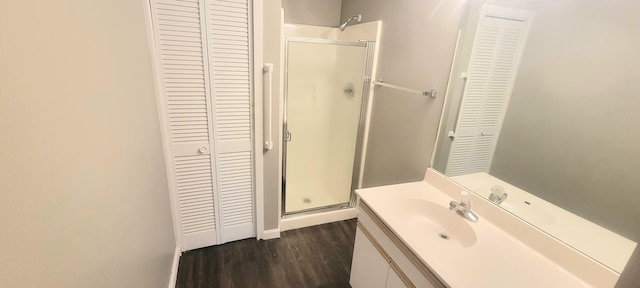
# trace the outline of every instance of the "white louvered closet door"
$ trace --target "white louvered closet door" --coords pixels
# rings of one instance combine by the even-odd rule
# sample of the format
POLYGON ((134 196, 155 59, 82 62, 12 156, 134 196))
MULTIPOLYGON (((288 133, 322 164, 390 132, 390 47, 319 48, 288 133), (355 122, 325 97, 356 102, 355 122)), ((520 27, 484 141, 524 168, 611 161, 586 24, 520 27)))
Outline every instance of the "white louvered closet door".
MULTIPOLYGON (((225 15, 226 11, 208 1, 198 0, 150 0, 157 66, 164 114, 171 145, 171 159, 166 160, 171 172, 168 176, 172 185, 181 239, 181 247, 184 251, 255 236, 253 212, 253 179, 251 145, 251 97, 249 49, 249 32, 245 32, 244 49, 239 46, 225 47, 233 54, 245 55, 244 61, 238 61, 234 68, 247 72, 242 74, 227 68, 224 59, 228 58, 223 51, 216 50, 216 29, 220 29, 215 20, 218 15, 225 15), (238 229, 238 223, 242 224, 242 229, 238 229)), ((248 23, 250 9, 245 1, 244 23, 248 23)), ((235 7, 238 1, 221 1, 235 7)))
POLYGON ((474 41, 468 72, 468 76, 455 131, 455 137, 453 141, 447 164, 446 175, 453 176, 479 172, 489 172, 492 158, 514 83, 532 17, 532 12, 512 9, 505 9, 486 5, 483 9, 474 41))
POLYGON ((216 133, 216 157, 219 162, 217 173, 218 177, 219 201, 222 242, 227 242, 255 236, 254 193, 252 154, 252 94, 251 31, 251 9, 249 0, 209 0, 207 4, 209 66, 211 71, 214 115, 214 129, 216 133))

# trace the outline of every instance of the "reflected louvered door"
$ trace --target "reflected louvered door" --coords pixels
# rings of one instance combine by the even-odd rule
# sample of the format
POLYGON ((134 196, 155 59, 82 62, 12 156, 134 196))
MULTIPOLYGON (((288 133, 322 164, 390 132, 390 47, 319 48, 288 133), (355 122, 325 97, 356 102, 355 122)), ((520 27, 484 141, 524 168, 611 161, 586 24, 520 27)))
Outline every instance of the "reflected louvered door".
POLYGON ((255 236, 254 195, 252 152, 252 109, 251 44, 250 2, 246 0, 207 0, 207 12, 209 64, 212 80, 212 86, 214 114, 214 128, 216 132, 216 155, 219 162, 218 179, 220 216, 222 243, 255 236))
MULTIPOLYGON (((171 145, 171 159, 166 161, 171 171, 169 177, 172 186, 181 239, 181 247, 184 251, 254 236, 253 218, 249 222, 246 216, 253 217, 253 202, 250 106, 250 89, 238 89, 236 81, 240 75, 244 86, 250 87, 248 74, 250 64, 247 49, 235 51, 237 47, 229 47, 233 54, 245 55, 243 75, 228 69, 210 67, 224 61, 216 60, 226 54, 215 51, 216 41, 211 32, 216 29, 215 22, 208 22, 211 16, 220 13, 210 2, 201 0, 150 0, 156 59, 165 121, 171 145), (234 231, 238 223, 250 227, 250 233, 239 234, 234 231), (241 94, 239 99, 230 99, 230 109, 225 109, 225 96, 241 94), (242 110, 239 116, 235 109, 242 110)), ((249 14, 244 14, 246 23, 249 14)))
POLYGON ((479 172, 489 172, 491 162, 514 82, 532 14, 527 11, 507 9, 498 9, 498 12, 491 12, 486 6, 478 26, 472 50, 467 81, 456 126, 455 135, 447 164, 446 175, 453 176, 479 172))

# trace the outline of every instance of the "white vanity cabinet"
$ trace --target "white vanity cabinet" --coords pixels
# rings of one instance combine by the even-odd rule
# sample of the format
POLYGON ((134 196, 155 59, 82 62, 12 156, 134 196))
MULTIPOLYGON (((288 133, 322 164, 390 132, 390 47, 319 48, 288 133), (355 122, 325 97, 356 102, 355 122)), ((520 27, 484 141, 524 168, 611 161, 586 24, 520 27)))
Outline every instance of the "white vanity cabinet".
POLYGON ((370 288, 406 288, 415 287, 397 267, 393 261, 375 241, 368 232, 364 232, 363 228, 359 225, 356 232, 356 237, 354 247, 354 253, 352 265, 350 283, 353 288, 365 287, 370 288))
POLYGON ((382 254, 378 247, 371 241, 362 229, 358 226, 356 233, 353 258, 350 279, 350 283, 353 288, 365 287, 370 288, 385 288, 390 268, 389 260, 384 256, 382 254))
POLYGON ((406 288, 416 287, 423 288, 431 288, 448 287, 422 263, 418 259, 384 223, 366 204, 361 202, 359 206, 359 212, 350 279, 350 283, 353 288, 406 288))

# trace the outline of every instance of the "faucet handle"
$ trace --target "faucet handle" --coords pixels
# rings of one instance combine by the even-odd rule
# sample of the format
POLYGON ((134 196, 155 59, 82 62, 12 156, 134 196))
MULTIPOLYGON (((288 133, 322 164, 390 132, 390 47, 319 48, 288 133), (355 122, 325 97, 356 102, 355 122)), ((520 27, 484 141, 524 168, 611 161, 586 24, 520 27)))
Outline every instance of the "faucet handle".
POLYGON ((460 203, 464 206, 469 208, 471 205, 469 197, 469 192, 465 191, 461 191, 460 193, 461 197, 460 203))

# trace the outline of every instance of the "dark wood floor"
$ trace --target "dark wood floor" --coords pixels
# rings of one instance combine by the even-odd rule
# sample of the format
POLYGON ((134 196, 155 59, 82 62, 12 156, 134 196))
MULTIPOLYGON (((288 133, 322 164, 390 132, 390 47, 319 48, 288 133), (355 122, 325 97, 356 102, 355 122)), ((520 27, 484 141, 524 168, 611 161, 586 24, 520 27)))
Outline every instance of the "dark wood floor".
POLYGON ((180 258, 177 281, 177 288, 216 287, 313 287, 334 288, 349 287, 349 276, 355 236, 356 220, 344 221, 283 232, 280 239, 260 241, 249 239, 186 252, 180 258))

